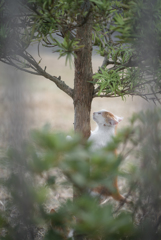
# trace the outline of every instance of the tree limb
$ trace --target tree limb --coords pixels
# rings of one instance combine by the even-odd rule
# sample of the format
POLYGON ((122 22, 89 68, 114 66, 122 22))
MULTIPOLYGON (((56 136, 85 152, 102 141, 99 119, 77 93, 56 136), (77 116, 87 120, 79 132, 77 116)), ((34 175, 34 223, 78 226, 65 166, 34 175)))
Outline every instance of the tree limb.
MULTIPOLYGON (((69 87, 69 86, 65 84, 65 82, 60 79, 60 77, 58 78, 54 76, 51 75, 41 68, 40 66, 31 55, 27 52, 21 53, 23 52, 19 53, 19 56, 26 60, 27 60, 27 62, 31 64, 36 69, 37 73, 37 75, 39 75, 43 76, 48 79, 55 83, 57 86, 59 88, 67 94, 72 98, 73 98, 73 89, 69 87)), ((24 71, 24 69, 22 68, 21 68, 19 69, 24 71)), ((25 72, 26 71, 28 70, 25 70, 25 72)))
POLYGON ((24 69, 20 67, 11 61, 8 60, 8 62, 1 59, 1 63, 2 62, 8 65, 15 67, 20 70, 34 75, 41 75, 37 73, 29 70, 24 69))

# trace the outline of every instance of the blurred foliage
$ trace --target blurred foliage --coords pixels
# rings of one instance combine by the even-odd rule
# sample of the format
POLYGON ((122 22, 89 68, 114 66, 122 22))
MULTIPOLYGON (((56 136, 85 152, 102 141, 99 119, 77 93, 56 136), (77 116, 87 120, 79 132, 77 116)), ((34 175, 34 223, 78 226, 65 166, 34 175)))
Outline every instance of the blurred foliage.
POLYGON ((119 13, 115 19, 117 24, 117 29, 121 34, 119 37, 122 42, 127 43, 132 43, 135 49, 139 59, 146 61, 146 64, 154 68, 159 67, 159 61, 161 60, 160 47, 161 30, 160 26, 161 12, 161 3, 159 0, 153 1, 147 0, 143 0, 139 1, 138 0, 134 1, 126 1, 125 9, 126 9, 124 16, 119 13))
POLYGON ((161 122, 161 111, 159 109, 144 113, 136 114, 130 119, 130 125, 118 133, 109 145, 100 151, 92 152, 90 142, 84 143, 79 135, 75 135, 72 140, 67 140, 63 133, 54 133, 49 129, 45 128, 41 131, 34 131, 32 134, 32 141, 23 144, 21 149, 10 149, 7 154, 1 152, 0 162, 2 171, 7 170, 7 174, 0 179, 1 188, 5 190, 9 197, 5 200, 5 210, 1 210, 0 215, 0 229, 1 239, 43 239, 47 240, 56 239, 63 239, 68 236, 71 229, 75 230, 75 239, 131 239, 142 239, 159 240, 161 236, 161 197, 161 191, 160 187, 161 183, 161 134, 160 130, 161 122), (126 197, 132 199, 132 204, 118 203, 112 200, 100 205, 99 199, 90 196, 89 189, 100 185, 104 185, 114 191, 111 184, 117 175, 127 179, 123 191, 127 193, 126 197), (53 206, 56 212, 49 213, 46 208, 49 188, 53 190, 53 197, 59 176, 55 175, 55 171, 51 172, 51 169, 59 169, 65 177, 62 183, 65 189, 67 184, 76 188, 80 194, 74 201, 68 199, 63 203, 60 202, 59 208, 53 206), (125 160, 127 161, 126 171, 120 169, 125 160), (119 147, 119 155, 115 157, 114 150, 119 147), (38 235, 41 229, 45 229, 42 235, 38 235), (39 182, 42 177, 43 183, 39 182))
MULTIPOLYGON (((113 31, 117 31, 117 42, 125 46, 129 46, 132 51, 132 53, 129 59, 129 63, 136 72, 135 78, 137 79, 133 83, 133 72, 132 75, 132 84, 138 86, 139 81, 145 85, 140 84, 141 88, 143 87, 143 92, 149 91, 154 93, 160 94, 160 87, 161 71, 160 73, 161 65, 161 54, 160 50, 161 34, 160 22, 161 18, 161 2, 158 0, 154 1, 150 0, 140 0, 128 1, 124 0, 123 11, 116 14, 114 18, 115 22, 115 26, 112 26, 113 31)), ((153 96, 151 99, 154 100, 153 96)))

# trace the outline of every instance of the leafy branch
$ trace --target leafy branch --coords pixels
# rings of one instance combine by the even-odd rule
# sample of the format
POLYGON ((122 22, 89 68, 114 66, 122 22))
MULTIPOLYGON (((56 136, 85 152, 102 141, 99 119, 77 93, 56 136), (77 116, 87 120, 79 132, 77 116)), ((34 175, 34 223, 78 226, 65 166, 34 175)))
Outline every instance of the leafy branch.
POLYGON ((66 56, 66 65, 69 60, 69 63, 70 67, 72 63, 72 56, 75 57, 76 57, 75 53, 74 52, 78 50, 83 47, 84 47, 83 45, 79 45, 79 41, 78 41, 74 39, 71 40, 69 36, 69 34, 67 34, 62 43, 53 38, 50 34, 51 39, 52 37, 53 43, 55 42, 57 47, 59 48, 53 52, 58 52, 59 54, 59 58, 64 57, 62 56, 66 56))

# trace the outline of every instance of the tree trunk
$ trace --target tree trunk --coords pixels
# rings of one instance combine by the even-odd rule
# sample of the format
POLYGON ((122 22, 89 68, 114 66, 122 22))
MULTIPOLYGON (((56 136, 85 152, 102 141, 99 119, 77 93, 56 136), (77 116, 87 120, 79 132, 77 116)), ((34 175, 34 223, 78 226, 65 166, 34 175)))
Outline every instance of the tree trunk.
MULTIPOLYGON (((79 44, 84 46, 82 48, 75 52, 76 56, 74 61, 75 65, 75 69, 74 90, 74 109, 75 113, 74 122, 74 130, 79 133, 81 133, 84 138, 87 139, 90 135, 90 119, 91 105, 93 97, 93 93, 94 89, 93 84, 88 81, 92 81, 92 77, 93 73, 92 68, 92 16, 89 15, 87 20, 85 24, 84 24, 80 27, 79 28, 78 26, 76 38, 81 42, 79 44)), ((75 234, 74 239, 77 240, 85 240, 86 238, 85 236, 79 235, 76 231, 75 234)), ((81 193, 77 190, 79 189, 74 188, 74 196, 73 194, 74 199, 75 199, 80 196, 81 193)), ((80 16, 78 17, 78 21, 80 25, 83 20, 80 16)))
MULTIPOLYGON (((93 96, 93 92, 94 88, 92 83, 88 81, 92 81, 92 77, 93 73, 92 68, 92 17, 90 13, 87 20, 85 24, 82 24, 82 26, 78 27, 77 31, 77 35, 76 38, 80 41, 80 45, 83 45, 83 47, 74 53, 76 54, 76 55, 74 63, 75 63, 75 69, 74 90, 74 109, 75 113, 74 122, 74 127, 75 131, 81 133, 86 140, 90 135, 90 117, 91 105, 93 96)), ((78 22, 81 24, 82 23, 83 19, 79 16, 78 22)))

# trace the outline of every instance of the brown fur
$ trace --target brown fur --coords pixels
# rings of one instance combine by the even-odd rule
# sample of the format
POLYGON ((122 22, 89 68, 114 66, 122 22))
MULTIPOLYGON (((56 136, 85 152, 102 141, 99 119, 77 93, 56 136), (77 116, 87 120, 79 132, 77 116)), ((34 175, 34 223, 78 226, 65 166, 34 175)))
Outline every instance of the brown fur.
POLYGON ((111 117, 109 118, 115 119, 115 117, 112 113, 108 112, 102 112, 102 117, 103 115, 106 119, 106 117, 111 117))
POLYGON ((113 184, 114 190, 114 192, 109 191, 109 189, 107 187, 103 186, 99 186, 91 190, 94 192, 98 193, 100 196, 109 197, 111 196, 114 200, 119 201, 125 201, 126 203, 126 200, 119 192, 117 179, 116 177, 113 184))
POLYGON ((105 119, 107 123, 108 123, 110 119, 116 120, 114 115, 111 113, 107 112, 103 112, 102 115, 105 119))

